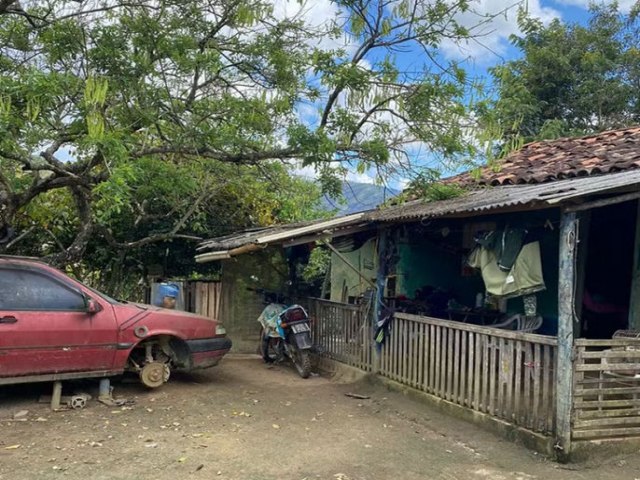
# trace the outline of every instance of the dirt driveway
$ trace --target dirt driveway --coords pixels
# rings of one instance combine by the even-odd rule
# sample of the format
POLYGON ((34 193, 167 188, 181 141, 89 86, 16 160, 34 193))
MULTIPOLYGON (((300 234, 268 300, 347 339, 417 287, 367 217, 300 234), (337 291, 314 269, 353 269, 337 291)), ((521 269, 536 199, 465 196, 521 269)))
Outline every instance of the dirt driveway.
POLYGON ((619 457, 594 466, 561 466, 463 422, 452 419, 406 397, 366 383, 338 384, 317 376, 303 381, 291 369, 284 367, 267 368, 257 357, 229 356, 220 367, 195 375, 181 375, 158 391, 147 391, 136 384, 117 384, 115 393, 135 400, 135 405, 123 408, 110 408, 92 401, 85 410, 51 413, 44 404, 35 403, 38 386, 2 387, 0 393, 0 480, 57 478, 86 479, 274 479, 378 480, 389 479, 499 480, 562 479, 640 479, 640 455, 619 457), (23 421, 7 420, 20 410, 29 410, 23 421), (344 396, 349 392, 367 394, 371 399, 359 400, 344 396))

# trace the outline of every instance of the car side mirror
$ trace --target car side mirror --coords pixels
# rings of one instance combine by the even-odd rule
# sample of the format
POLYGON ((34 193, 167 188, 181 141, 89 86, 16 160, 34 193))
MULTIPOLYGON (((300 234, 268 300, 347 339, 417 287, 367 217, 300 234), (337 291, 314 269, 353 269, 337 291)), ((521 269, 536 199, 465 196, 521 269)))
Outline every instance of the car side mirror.
POLYGON ((101 305, 93 299, 85 296, 85 300, 86 312, 90 314, 95 314, 101 311, 102 309, 101 305))

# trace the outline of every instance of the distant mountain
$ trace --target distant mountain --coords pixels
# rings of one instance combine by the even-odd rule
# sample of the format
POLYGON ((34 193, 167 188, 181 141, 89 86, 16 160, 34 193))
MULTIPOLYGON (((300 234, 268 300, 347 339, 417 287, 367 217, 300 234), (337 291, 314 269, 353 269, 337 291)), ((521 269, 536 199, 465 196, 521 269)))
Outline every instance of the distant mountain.
POLYGON ((343 182, 342 192, 345 200, 344 202, 330 198, 325 195, 323 199, 323 204, 327 210, 337 211, 336 215, 344 215, 366 210, 372 209, 400 193, 398 190, 391 189, 387 187, 367 183, 349 182, 343 182))

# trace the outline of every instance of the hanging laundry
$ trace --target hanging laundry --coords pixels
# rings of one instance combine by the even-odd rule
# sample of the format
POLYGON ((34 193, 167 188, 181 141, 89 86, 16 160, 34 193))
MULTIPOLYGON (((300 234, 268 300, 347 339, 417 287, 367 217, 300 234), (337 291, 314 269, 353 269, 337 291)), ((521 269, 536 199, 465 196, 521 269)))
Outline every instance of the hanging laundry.
MULTIPOLYGON (((515 258, 510 270, 506 271, 499 265, 499 258, 495 250, 480 245, 473 250, 468 259, 469 266, 480 269, 487 292, 492 295, 508 298, 521 296, 544 290, 545 286, 543 277, 539 242, 535 241, 522 246, 515 258)), ((510 253, 513 247, 509 249, 510 253)))
POLYGON ((502 270, 507 272, 511 270, 522 248, 525 237, 528 232, 524 229, 508 227, 501 231, 495 231, 487 232, 479 238, 476 238, 476 242, 480 245, 495 252, 497 260, 498 267, 502 270))

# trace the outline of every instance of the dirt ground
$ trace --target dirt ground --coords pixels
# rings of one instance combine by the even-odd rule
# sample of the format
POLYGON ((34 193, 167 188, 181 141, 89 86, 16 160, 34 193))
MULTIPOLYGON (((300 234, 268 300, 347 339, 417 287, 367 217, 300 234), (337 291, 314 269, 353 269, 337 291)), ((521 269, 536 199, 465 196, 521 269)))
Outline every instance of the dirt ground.
MULTIPOLYGON (((77 479, 164 479, 187 478, 268 480, 272 479, 381 480, 391 479, 498 480, 565 479, 640 479, 640 455, 626 455, 587 465, 562 466, 468 424, 442 415, 418 402, 368 383, 340 384, 318 376, 302 381, 288 366, 267 367, 255 356, 228 356, 220 367, 192 375, 176 375, 165 387, 151 392, 134 383, 115 383, 115 394, 136 401, 131 406, 111 408, 92 401, 84 410, 51 412, 46 404, 35 403, 39 392, 49 393, 49 385, 0 387, 0 480, 64 478, 77 479), (370 399, 348 398, 345 393, 366 394, 370 399), (13 419, 14 414, 28 409, 23 421, 13 419)), ((86 392, 92 384, 76 386, 86 392)))

